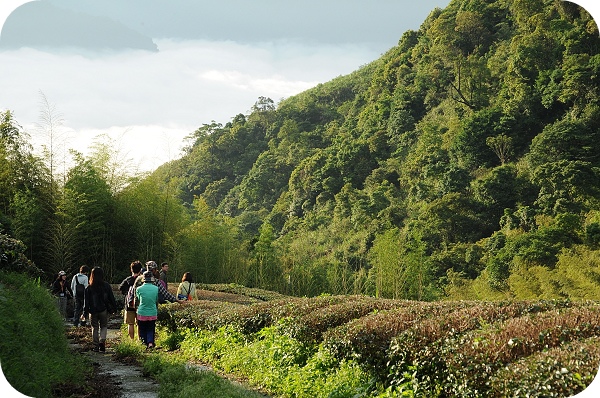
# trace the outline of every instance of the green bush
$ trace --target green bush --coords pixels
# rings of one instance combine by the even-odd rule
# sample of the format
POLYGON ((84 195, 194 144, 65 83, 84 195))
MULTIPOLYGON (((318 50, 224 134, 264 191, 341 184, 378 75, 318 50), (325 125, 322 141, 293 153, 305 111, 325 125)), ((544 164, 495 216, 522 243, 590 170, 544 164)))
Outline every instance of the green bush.
POLYGON ((539 352, 500 369, 491 379, 489 397, 504 397, 508 395, 534 397, 566 397, 575 395, 584 390, 593 380, 597 373, 600 362, 600 337, 594 337, 582 340, 577 340, 562 346, 539 352))
POLYGON ((231 328, 223 327, 216 331, 189 331, 181 345, 181 353, 185 358, 208 362, 217 369, 247 378, 252 384, 284 396, 303 398, 324 397, 353 397, 366 392, 369 387, 369 376, 353 361, 340 361, 332 356, 329 352, 321 347, 306 346, 290 336, 280 334, 281 325, 265 328, 250 339, 231 328))
POLYGON ((14 273, 0 273, 0 339, 0 358, 3 373, 10 384, 21 393, 38 398, 52 396, 52 390, 63 383, 83 382, 86 366, 82 367, 81 361, 86 361, 81 357, 74 357, 68 346, 63 323, 53 298, 48 291, 24 274, 14 273))
POLYGON ((446 374, 446 364, 443 352, 437 351, 446 349, 445 341, 456 341, 462 335, 470 331, 488 328, 491 324, 527 314, 532 314, 553 309, 570 307, 573 303, 565 300, 558 301, 479 302, 440 316, 434 316, 417 323, 394 338, 390 346, 388 362, 389 370, 389 385, 398 386, 409 382, 432 393, 441 385, 446 374))

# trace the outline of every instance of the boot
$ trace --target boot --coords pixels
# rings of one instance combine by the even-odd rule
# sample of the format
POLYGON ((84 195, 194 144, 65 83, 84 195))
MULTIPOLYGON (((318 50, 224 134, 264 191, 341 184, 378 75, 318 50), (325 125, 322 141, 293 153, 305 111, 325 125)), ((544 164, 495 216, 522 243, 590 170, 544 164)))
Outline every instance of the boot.
POLYGON ((105 350, 105 344, 106 343, 102 342, 100 343, 99 344, 99 351, 101 352, 105 352, 106 348, 105 350))

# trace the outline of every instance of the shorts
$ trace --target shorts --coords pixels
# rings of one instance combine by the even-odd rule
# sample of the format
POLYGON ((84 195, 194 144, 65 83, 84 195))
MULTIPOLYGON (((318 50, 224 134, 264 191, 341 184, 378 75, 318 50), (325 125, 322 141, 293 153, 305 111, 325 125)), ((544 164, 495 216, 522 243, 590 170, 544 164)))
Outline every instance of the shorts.
POLYGON ((135 325, 136 323, 136 311, 134 310, 125 310, 124 321, 125 324, 131 325, 135 325))

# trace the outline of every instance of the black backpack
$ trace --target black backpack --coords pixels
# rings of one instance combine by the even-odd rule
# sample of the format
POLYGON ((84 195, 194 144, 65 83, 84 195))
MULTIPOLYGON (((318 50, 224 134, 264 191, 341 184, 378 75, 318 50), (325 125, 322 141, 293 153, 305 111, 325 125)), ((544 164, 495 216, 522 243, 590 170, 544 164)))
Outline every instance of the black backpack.
POLYGON ((75 296, 80 299, 82 299, 84 296, 85 289, 85 285, 79 282, 79 279, 77 275, 76 274, 75 279, 76 283, 75 296))

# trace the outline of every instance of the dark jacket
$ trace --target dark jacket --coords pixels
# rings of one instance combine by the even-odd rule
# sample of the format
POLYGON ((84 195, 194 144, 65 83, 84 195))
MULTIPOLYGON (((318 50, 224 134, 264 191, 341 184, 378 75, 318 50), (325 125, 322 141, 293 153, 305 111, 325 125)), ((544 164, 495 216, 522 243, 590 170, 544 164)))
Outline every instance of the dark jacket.
POLYGON ((84 315, 86 316, 91 313, 99 313, 106 310, 110 313, 115 313, 117 310, 117 306, 111 286, 108 282, 104 282, 102 286, 94 286, 90 285, 85 289, 84 310, 84 315))
POLYGON ((68 282, 65 279, 64 284, 61 285, 61 281, 57 278, 53 283, 52 287, 51 292, 54 296, 61 297, 61 296, 68 297, 72 298, 73 294, 70 287, 68 282), (61 293, 65 293, 63 294, 61 295, 61 293))

